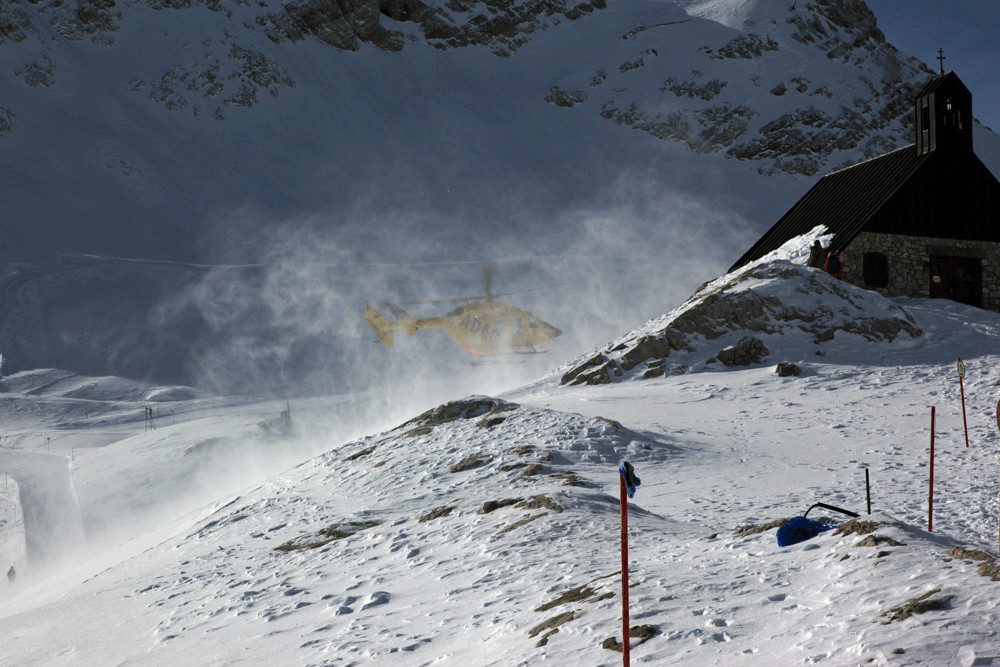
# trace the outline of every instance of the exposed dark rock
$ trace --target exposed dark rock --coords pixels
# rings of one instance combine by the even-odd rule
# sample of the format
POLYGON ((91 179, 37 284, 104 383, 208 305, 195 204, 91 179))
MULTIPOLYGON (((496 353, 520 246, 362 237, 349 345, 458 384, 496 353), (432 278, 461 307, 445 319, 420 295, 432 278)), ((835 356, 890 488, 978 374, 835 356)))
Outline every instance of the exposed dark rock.
POLYGON ((755 33, 748 33, 735 38, 718 50, 717 55, 711 56, 716 59, 729 58, 751 59, 760 57, 766 52, 780 50, 779 45, 772 37, 763 38, 755 33))
POLYGON ((887 544, 890 546, 905 546, 905 544, 886 536, 872 534, 854 544, 854 547, 875 547, 881 544, 887 544))
POLYGON ((656 367, 650 368, 643 373, 642 379, 650 379, 662 376, 664 375, 664 370, 662 366, 658 366, 656 367))
POLYGON ((948 551, 948 556, 952 558, 959 559, 967 562, 980 561, 976 571, 982 576, 990 578, 993 581, 1000 581, 1000 564, 990 555, 982 550, 965 547, 954 547, 948 551))
POLYGON ((15 116, 10 110, 4 107, 0 107, 0 137, 12 131, 14 127, 15 116))
POLYGON ((457 463, 453 465, 449 468, 449 472, 454 473, 460 472, 478 467, 493 458, 488 455, 478 453, 469 456, 457 463))
MULTIPOLYGON (((633 626, 629 628, 629 637, 641 639, 635 646, 640 645, 654 636, 658 634, 658 630, 653 626, 649 625, 642 625, 638 626, 633 626)), ((609 637, 602 642, 602 648, 624 653, 624 645, 614 637, 609 637)))
POLYGON ((942 590, 938 588, 935 588, 918 597, 912 599, 903 604, 888 610, 881 615, 887 618, 881 624, 889 624, 895 621, 903 620, 915 614, 922 614, 929 611, 950 609, 952 596, 947 596, 939 598, 930 598, 942 590))
POLYGON ((559 514, 565 509, 545 494, 541 494, 517 503, 516 507, 522 509, 549 509, 559 514))
POLYGON ((996 561, 991 559, 991 560, 980 563, 976 570, 981 576, 988 577, 994 581, 1000 581, 1000 565, 996 561))
POLYGON ((83 32, 89 35, 113 31, 118 29, 117 21, 121 20, 121 11, 114 11, 116 0, 78 0, 75 15, 83 32))
POLYGON ((547 644, 548 637, 557 632, 560 626, 576 618, 577 614, 575 611, 567 611, 544 621, 532 628, 529 632, 529 637, 533 638, 543 631, 549 630, 537 643, 536 646, 543 646, 547 644))
POLYGON ((588 95, 585 91, 563 89, 558 86, 552 86, 548 95, 545 96, 544 100, 558 106, 568 108, 586 101, 588 95))
POLYGON ((525 516, 524 518, 509 525, 499 530, 497 534, 500 535, 507 533, 548 515, 548 513, 543 512, 538 514, 525 516))
POLYGON ((22 42, 27 38, 27 33, 34 28, 31 16, 25 8, 13 3, 3 2, 0 6, 0 44, 5 41, 22 42))
POLYGON ((367 456, 371 454, 375 451, 374 447, 370 448, 363 449, 355 453, 348 456, 343 459, 344 462, 352 461, 362 457, 367 456))
POLYGON ((432 7, 419 0, 302 0, 283 5, 283 12, 269 14, 258 18, 258 23, 274 42, 297 41, 312 37, 337 49, 356 51, 365 42, 390 51, 400 51, 404 45, 403 33, 381 26, 380 17, 385 16, 395 21, 416 24, 422 30, 425 39, 439 49, 457 48, 475 45, 489 46, 497 55, 506 56, 527 42, 527 35, 559 23, 559 17, 574 20, 606 5, 604 0, 577 2, 570 0, 487 0, 483 3, 469 0, 455 0, 432 7))
POLYGON ((660 90, 664 92, 668 90, 679 97, 685 96, 689 98, 709 101, 719 95, 723 89, 727 86, 727 82, 717 79, 713 79, 704 83, 700 83, 692 80, 684 81, 679 81, 671 77, 665 80, 663 85, 660 90))
POLYGON ((802 369, 796 364, 789 362, 780 362, 776 365, 775 373, 781 377, 789 377, 801 375, 802 369))
POLYGON ((492 417, 488 417, 484 418, 476 423, 476 427, 490 429, 502 423, 507 419, 503 416, 496 416, 492 417))
POLYGON ((568 384, 572 385, 585 384, 594 385, 607 384, 611 382, 611 377, 608 371, 609 361, 602 355, 597 355, 577 366, 562 376, 561 384, 568 384), (600 368, 593 368, 598 365, 600 368))
POLYGON ((398 426, 395 430, 422 428, 433 429, 434 427, 462 419, 470 419, 492 415, 517 409, 518 405, 503 400, 486 397, 471 397, 466 399, 450 402, 434 408, 398 426))
POLYGON ((637 341, 635 345, 629 351, 622 355, 621 364, 621 368, 626 371, 630 370, 638 364, 651 359, 663 359, 669 356, 671 350, 671 346, 663 336, 644 336, 637 341))
POLYGON ((550 474, 551 477, 563 479, 563 486, 586 486, 586 483, 575 473, 571 471, 564 471, 550 474))
POLYGON ((752 525, 745 525, 738 528, 734 531, 734 535, 738 537, 744 537, 765 532, 769 530, 779 528, 788 522, 789 518, 781 518, 762 524, 752 525))
POLYGON ((454 508, 453 506, 441 506, 421 516, 418 520, 419 523, 423 523, 450 515, 454 508))
POLYGON ((875 532, 880 526, 892 524, 856 518, 848 521, 842 524, 834 531, 834 535, 848 535, 852 534, 865 535, 875 532))
POLYGON ((303 0, 282 5, 282 12, 259 17, 258 22, 265 30, 268 37, 274 42, 301 41, 311 36, 326 44, 338 49, 354 51, 359 50, 361 42, 367 42, 388 50, 397 51, 402 49, 403 42, 401 33, 386 30, 380 23, 381 6, 377 0, 303 0))
POLYGON ((517 503, 522 501, 521 497, 520 498, 506 499, 485 502, 478 512, 481 514, 487 514, 497 510, 517 503))
POLYGON ((26 85, 33 87, 51 87, 55 82, 56 65, 52 60, 47 57, 43 57, 44 63, 36 62, 25 65, 14 72, 15 76, 22 77, 26 85))
POLYGON ((335 523, 321 530, 315 535, 306 535, 286 542, 274 548, 275 551, 288 552, 307 549, 314 549, 322 547, 334 541, 349 537, 360 531, 379 525, 376 521, 335 523))
POLYGON ((549 609, 573 602, 596 601, 592 599, 598 597, 598 591, 587 584, 583 586, 578 586, 562 593, 555 599, 540 606, 535 608, 535 611, 548 611, 549 609))
POLYGON ((948 551, 948 556, 956 559, 972 561, 988 561, 993 559, 989 554, 982 550, 965 547, 954 547, 948 551))
POLYGON ((769 352, 767 348, 760 339, 748 336, 743 338, 734 346, 728 347, 718 352, 716 356, 719 361, 728 367, 740 367, 762 362, 767 356, 769 352))

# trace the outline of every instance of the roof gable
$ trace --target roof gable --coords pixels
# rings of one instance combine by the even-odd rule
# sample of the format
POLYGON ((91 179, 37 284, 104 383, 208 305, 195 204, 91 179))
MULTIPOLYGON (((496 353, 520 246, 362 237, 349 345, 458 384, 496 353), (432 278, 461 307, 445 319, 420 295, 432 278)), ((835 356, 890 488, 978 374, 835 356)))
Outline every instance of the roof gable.
POLYGON ((926 154, 919 155, 912 144, 858 164, 847 167, 824 176, 763 236, 729 270, 733 270, 778 248, 789 239, 805 234, 820 224, 835 236, 830 247, 841 250, 854 239, 868 221, 921 166, 930 156, 926 154))
POLYGON ((971 93, 958 76, 952 70, 946 74, 934 77, 918 92, 917 97, 918 98, 937 92, 942 89, 949 90, 958 90, 971 97, 971 93))

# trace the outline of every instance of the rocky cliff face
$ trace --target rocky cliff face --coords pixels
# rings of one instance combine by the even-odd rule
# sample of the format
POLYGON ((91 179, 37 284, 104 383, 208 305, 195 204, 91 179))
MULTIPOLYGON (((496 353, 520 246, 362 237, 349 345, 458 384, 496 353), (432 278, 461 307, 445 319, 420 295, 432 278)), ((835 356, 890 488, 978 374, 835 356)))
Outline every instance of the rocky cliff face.
MULTIPOLYGON (((787 4, 756 0, 738 24, 720 31, 704 30, 704 21, 733 0, 709 0, 689 4, 690 17, 657 23, 640 23, 620 37, 625 47, 607 51, 616 56, 587 71, 571 66, 565 81, 552 81, 543 99, 560 108, 583 107, 605 119, 665 141, 682 143, 697 153, 716 153, 755 164, 762 174, 782 172, 809 175, 882 153, 910 142, 912 98, 932 73, 886 43, 869 8, 860 0, 807 0, 792 11, 787 4), (808 51, 857 74, 835 81, 819 70, 804 76, 799 66, 808 51), (691 32, 703 31, 692 43, 691 32)), ((312 39, 338 50, 358 51, 364 43, 397 53, 409 42, 421 41, 443 50, 482 45, 501 57, 509 57, 541 31, 605 10, 605 0, 491 0, 475 3, 464 0, 309 0, 242 2, 235 0, 79 0, 6 0, 0 8, 0 49, 33 41, 43 44, 53 35, 67 41, 89 40, 113 49, 118 29, 150 9, 169 21, 183 13, 195 21, 208 10, 215 19, 198 44, 188 44, 173 67, 151 78, 137 73, 130 83, 131 90, 169 109, 224 119, 227 107, 253 107, 263 96, 275 96, 296 85, 281 56, 253 44, 261 36, 278 45, 312 39)), ((29 86, 54 86, 59 80, 57 64, 42 48, 42 56, 21 65, 12 73, 29 86)), ((0 136, 15 124, 16 110, 0 107, 0 136)))
MULTIPOLYGON (((933 74, 918 61, 898 53, 884 38, 870 9, 860 0, 811 0, 791 10, 786 3, 767 2, 743 3, 709 0, 688 5, 691 15, 712 18, 719 10, 742 4, 750 8, 744 17, 682 55, 661 46, 634 50, 636 55, 612 69, 606 68, 581 77, 590 80, 587 86, 556 85, 547 100, 560 106, 573 106, 599 98, 599 113, 605 119, 667 141, 681 142, 697 153, 718 153, 757 165, 760 174, 792 173, 810 176, 884 153, 913 141, 913 98, 933 74), (636 76, 641 68, 672 73, 664 78, 636 76), (824 74, 838 66, 849 74, 835 78, 824 74), (807 75, 801 73, 811 57, 820 60, 807 75), (599 93, 598 87, 614 90, 613 96, 599 93)), ((653 34, 671 31, 674 36, 691 27, 680 22, 640 25, 621 39, 649 43, 653 34)))
POLYGON ((139 7, 166 12, 173 12, 205 9, 231 20, 233 29, 260 30, 275 42, 294 41, 312 38, 337 49, 357 51, 364 42, 391 51, 402 50, 405 31, 383 25, 383 20, 392 25, 413 24, 424 40, 440 48, 488 45, 499 55, 506 55, 525 43, 532 33, 565 20, 574 20, 606 6, 604 0, 489 0, 483 3, 456 0, 440 3, 427 3, 420 0, 293 0, 289 2, 242 2, 238 0, 140 0, 136 2, 109 0, 80 0, 71 4, 58 0, 6 0, 0 8, 0 41, 22 42, 32 36, 52 32, 69 41, 88 39, 111 46, 115 43, 114 33, 139 7))

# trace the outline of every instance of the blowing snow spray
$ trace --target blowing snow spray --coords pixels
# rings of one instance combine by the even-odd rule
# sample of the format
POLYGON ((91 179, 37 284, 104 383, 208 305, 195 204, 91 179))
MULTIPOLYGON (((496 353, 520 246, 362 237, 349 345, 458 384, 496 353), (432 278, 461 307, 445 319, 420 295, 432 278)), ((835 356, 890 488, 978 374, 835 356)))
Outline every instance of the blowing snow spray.
POLYGON ((618 470, 620 477, 620 505, 621 527, 622 595, 623 666, 630 667, 630 651, 628 573, 628 508, 627 499, 633 497, 636 490, 642 482, 635 474, 633 466, 627 462, 622 462, 618 470))

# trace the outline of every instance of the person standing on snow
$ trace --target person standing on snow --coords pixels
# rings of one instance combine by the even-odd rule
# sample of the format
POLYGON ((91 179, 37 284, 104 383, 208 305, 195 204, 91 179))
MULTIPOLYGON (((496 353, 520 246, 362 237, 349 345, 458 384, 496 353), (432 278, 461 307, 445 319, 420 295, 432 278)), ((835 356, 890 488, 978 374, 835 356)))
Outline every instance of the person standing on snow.
POLYGON ((810 253, 807 266, 813 268, 823 268, 825 254, 821 242, 816 239, 810 249, 810 253))
POLYGON ((843 279, 843 263, 841 259, 839 251, 830 251, 827 256, 827 258, 823 268, 829 274, 835 278, 839 279, 843 279))
POLYGON ((7 577, 10 584, 13 584, 16 578, 16 574, 14 565, 12 564, 10 568, 7 573, 7 577))

